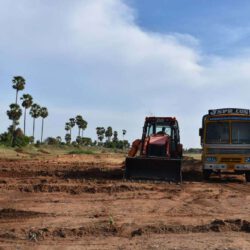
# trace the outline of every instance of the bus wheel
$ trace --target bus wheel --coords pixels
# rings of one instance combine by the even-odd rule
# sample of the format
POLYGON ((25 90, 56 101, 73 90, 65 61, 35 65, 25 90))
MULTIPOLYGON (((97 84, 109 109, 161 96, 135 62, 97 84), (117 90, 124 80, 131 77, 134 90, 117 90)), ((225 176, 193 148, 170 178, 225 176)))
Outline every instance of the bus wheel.
POLYGON ((209 178, 211 174, 211 170, 203 169, 203 179, 205 180, 209 180, 209 178))
POLYGON ((246 182, 250 182, 250 171, 246 172, 245 171, 245 176, 246 182))

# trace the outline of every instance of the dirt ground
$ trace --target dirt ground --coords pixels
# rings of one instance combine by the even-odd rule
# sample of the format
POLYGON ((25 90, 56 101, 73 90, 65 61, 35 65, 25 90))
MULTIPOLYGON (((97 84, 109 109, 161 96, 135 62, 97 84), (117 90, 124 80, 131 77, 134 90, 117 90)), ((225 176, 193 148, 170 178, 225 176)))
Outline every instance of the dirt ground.
POLYGON ((174 249, 188 250, 203 249, 240 249, 245 250, 250 249, 250 185, 245 183, 244 177, 232 177, 214 178, 209 182, 202 181, 200 169, 200 161, 191 159, 185 161, 183 168, 183 181, 182 185, 158 182, 132 182, 123 180, 123 174, 122 163, 124 156, 117 154, 97 154, 93 155, 68 155, 34 159, 26 159, 21 157, 14 159, 0 158, 0 249, 174 249))

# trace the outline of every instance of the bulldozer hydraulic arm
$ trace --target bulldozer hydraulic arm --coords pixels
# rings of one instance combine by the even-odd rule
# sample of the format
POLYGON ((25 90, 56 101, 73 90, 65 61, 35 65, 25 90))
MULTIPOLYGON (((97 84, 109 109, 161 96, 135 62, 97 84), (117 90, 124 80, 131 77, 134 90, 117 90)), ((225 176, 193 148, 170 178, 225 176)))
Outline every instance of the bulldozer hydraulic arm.
POLYGON ((137 153, 141 147, 141 141, 140 139, 136 139, 132 144, 132 146, 128 153, 128 156, 131 157, 135 157, 137 153))

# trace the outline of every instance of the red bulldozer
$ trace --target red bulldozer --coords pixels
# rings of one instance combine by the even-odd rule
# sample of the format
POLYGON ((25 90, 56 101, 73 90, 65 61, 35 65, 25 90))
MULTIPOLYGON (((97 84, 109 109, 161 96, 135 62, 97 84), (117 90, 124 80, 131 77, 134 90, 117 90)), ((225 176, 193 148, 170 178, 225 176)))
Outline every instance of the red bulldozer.
POLYGON ((180 144, 179 126, 175 117, 146 117, 143 129, 142 138, 141 140, 138 139, 134 141, 126 159, 125 166, 125 179, 144 179, 163 180, 178 183, 182 181, 181 165, 182 157, 182 144, 180 144))

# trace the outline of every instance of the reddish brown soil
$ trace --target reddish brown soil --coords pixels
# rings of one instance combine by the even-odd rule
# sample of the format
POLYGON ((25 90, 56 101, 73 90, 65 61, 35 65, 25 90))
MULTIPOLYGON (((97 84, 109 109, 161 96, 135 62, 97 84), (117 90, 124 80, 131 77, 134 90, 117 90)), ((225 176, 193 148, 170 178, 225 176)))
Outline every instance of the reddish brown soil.
POLYGON ((159 182, 132 182, 123 180, 122 156, 102 154, 103 155, 69 156, 62 156, 43 160, 7 159, 0 159, 0 249, 184 249, 188 250, 201 249, 250 249, 250 185, 246 184, 243 177, 232 177, 214 178, 209 182, 202 182, 199 161, 191 160, 185 160, 183 177, 185 181, 181 185, 159 182))

